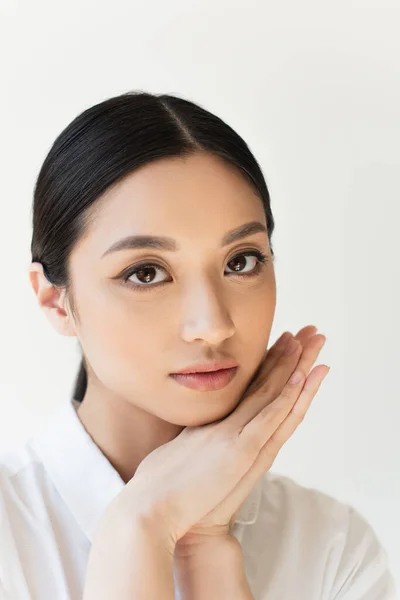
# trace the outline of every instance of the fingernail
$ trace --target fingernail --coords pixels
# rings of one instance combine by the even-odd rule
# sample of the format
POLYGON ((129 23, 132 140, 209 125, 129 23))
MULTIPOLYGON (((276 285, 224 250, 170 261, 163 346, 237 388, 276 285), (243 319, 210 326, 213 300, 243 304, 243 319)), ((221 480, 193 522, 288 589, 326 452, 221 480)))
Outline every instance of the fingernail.
POLYGON ((292 376, 289 381, 289 383, 294 384, 299 384, 303 377, 301 371, 297 370, 292 376))

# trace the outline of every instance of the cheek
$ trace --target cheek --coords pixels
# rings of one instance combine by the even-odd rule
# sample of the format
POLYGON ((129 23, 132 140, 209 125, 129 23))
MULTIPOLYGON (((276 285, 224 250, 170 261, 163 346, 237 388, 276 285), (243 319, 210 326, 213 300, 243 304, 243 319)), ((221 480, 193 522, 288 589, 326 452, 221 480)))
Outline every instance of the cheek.
POLYGON ((98 378, 107 387, 121 390, 125 388, 148 380, 146 373, 153 373, 157 360, 155 349, 162 346, 161 336, 162 332, 156 319, 143 315, 140 311, 132 309, 128 311, 120 306, 118 311, 113 307, 107 307, 96 304, 82 316, 83 327, 80 333, 80 341, 84 352, 93 370, 98 378))
POLYGON ((156 349, 161 346, 161 339, 162 331, 157 323, 156 319, 142 318, 137 314, 132 314, 125 316, 121 313, 115 318, 107 318, 96 331, 94 335, 96 341, 104 356, 115 364, 127 365, 130 370, 134 366, 135 370, 151 366, 155 361, 156 349))
POLYGON ((258 293, 249 298, 247 298, 239 305, 239 309, 237 323, 237 331, 246 332, 246 338, 252 340, 254 346, 267 345, 274 318, 276 306, 276 292, 275 287, 265 286, 258 293))
POLYGON ((244 353, 246 368, 248 378, 251 378, 258 368, 261 362, 265 359, 268 347, 271 345, 270 336, 275 314, 276 302, 275 288, 268 287, 263 293, 253 298, 250 304, 243 303, 240 309, 240 318, 238 318, 237 329, 238 335, 243 342, 245 349, 244 353))

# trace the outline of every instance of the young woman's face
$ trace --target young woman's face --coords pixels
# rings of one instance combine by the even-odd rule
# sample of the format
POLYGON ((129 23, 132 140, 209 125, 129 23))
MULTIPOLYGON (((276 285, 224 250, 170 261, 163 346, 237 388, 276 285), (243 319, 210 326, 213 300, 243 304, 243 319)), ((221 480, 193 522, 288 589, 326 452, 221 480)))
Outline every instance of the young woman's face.
POLYGON ((197 154, 184 158, 163 159, 141 167, 108 191, 93 209, 94 218, 87 235, 75 246, 70 263, 76 307, 80 318, 75 330, 89 365, 89 384, 127 401, 171 423, 184 426, 196 426, 222 418, 235 408, 265 354, 273 321, 276 302, 276 287, 273 263, 266 231, 259 231, 223 246, 222 241, 228 233, 250 222, 258 222, 266 227, 266 219, 262 204, 250 185, 239 171, 219 158, 208 155, 197 154), (233 358, 239 365, 236 375, 225 388, 215 391, 190 390, 178 383, 169 375, 194 363, 207 361, 214 358, 233 358), (157 247, 131 248, 106 252, 117 242, 128 236, 168 236, 176 246, 176 250, 157 247), (245 252, 259 251, 267 255, 267 262, 258 266, 257 258, 245 252))

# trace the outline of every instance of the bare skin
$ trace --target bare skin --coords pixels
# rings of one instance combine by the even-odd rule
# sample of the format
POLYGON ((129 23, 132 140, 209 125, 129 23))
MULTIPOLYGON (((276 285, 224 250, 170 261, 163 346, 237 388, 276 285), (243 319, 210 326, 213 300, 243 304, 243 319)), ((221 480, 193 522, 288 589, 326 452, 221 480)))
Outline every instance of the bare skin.
POLYGON ((274 266, 266 232, 257 232, 221 248, 221 240, 229 231, 254 220, 266 226, 266 217, 260 200, 242 174, 219 158, 198 154, 189 157, 162 160, 145 166, 130 175, 107 192, 93 208, 93 221, 87 234, 73 250, 70 262, 75 298, 79 319, 74 319, 64 292, 48 283, 38 262, 30 265, 30 280, 40 306, 55 329, 62 335, 77 336, 89 366, 88 387, 78 414, 85 428, 126 483, 131 479, 142 460, 155 449, 173 439, 187 426, 198 426, 221 419, 234 409, 265 355, 275 314, 276 290, 274 266), (231 357, 240 364, 236 377, 226 388, 211 393, 191 390, 177 384, 168 374, 195 363, 216 357, 231 357), (127 249, 101 256, 118 239, 133 234, 150 234, 173 237, 180 248, 177 252, 155 249, 127 249), (137 289, 122 286, 116 278, 131 267, 143 262, 158 266, 144 273, 131 275, 129 281, 143 288, 137 289), (256 276, 246 277, 239 272, 254 272, 258 259, 242 253, 256 249, 267 255, 268 261, 256 276))

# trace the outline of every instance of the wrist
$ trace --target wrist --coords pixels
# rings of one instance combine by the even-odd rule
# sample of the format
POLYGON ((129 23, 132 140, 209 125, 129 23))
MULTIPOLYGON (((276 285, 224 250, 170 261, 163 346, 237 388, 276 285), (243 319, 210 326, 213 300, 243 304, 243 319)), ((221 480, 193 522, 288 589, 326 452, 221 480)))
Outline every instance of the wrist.
POLYGON ((122 519, 123 515, 111 516, 109 512, 101 521, 95 533, 89 557, 84 590, 84 600, 118 598, 122 600, 130 598, 164 598, 169 600, 174 598, 173 566, 173 556, 166 546, 163 538, 156 535, 153 529, 148 528, 141 519, 122 519))
POLYGON ((230 563, 235 560, 239 561, 243 560, 241 544, 235 537, 228 533, 221 535, 213 535, 193 534, 187 535, 175 545, 174 560, 187 565, 203 563, 214 563, 216 559, 220 562, 230 563))
POLYGON ((156 541, 158 548, 173 558, 175 549, 176 543, 165 527, 165 517, 159 515, 159 511, 149 503, 145 503, 141 500, 139 495, 133 495, 129 498, 123 498, 121 493, 120 496, 115 498, 103 513, 98 529, 101 530, 112 529, 119 542, 123 538, 130 540, 135 538, 137 534, 156 541))
POLYGON ((205 598, 209 600, 222 600, 226 598, 232 600, 236 598, 252 598, 245 573, 242 549, 239 541, 231 535, 213 537, 196 543, 186 544, 180 548, 178 543, 175 550, 174 561, 174 574, 182 600, 201 600, 205 598))

